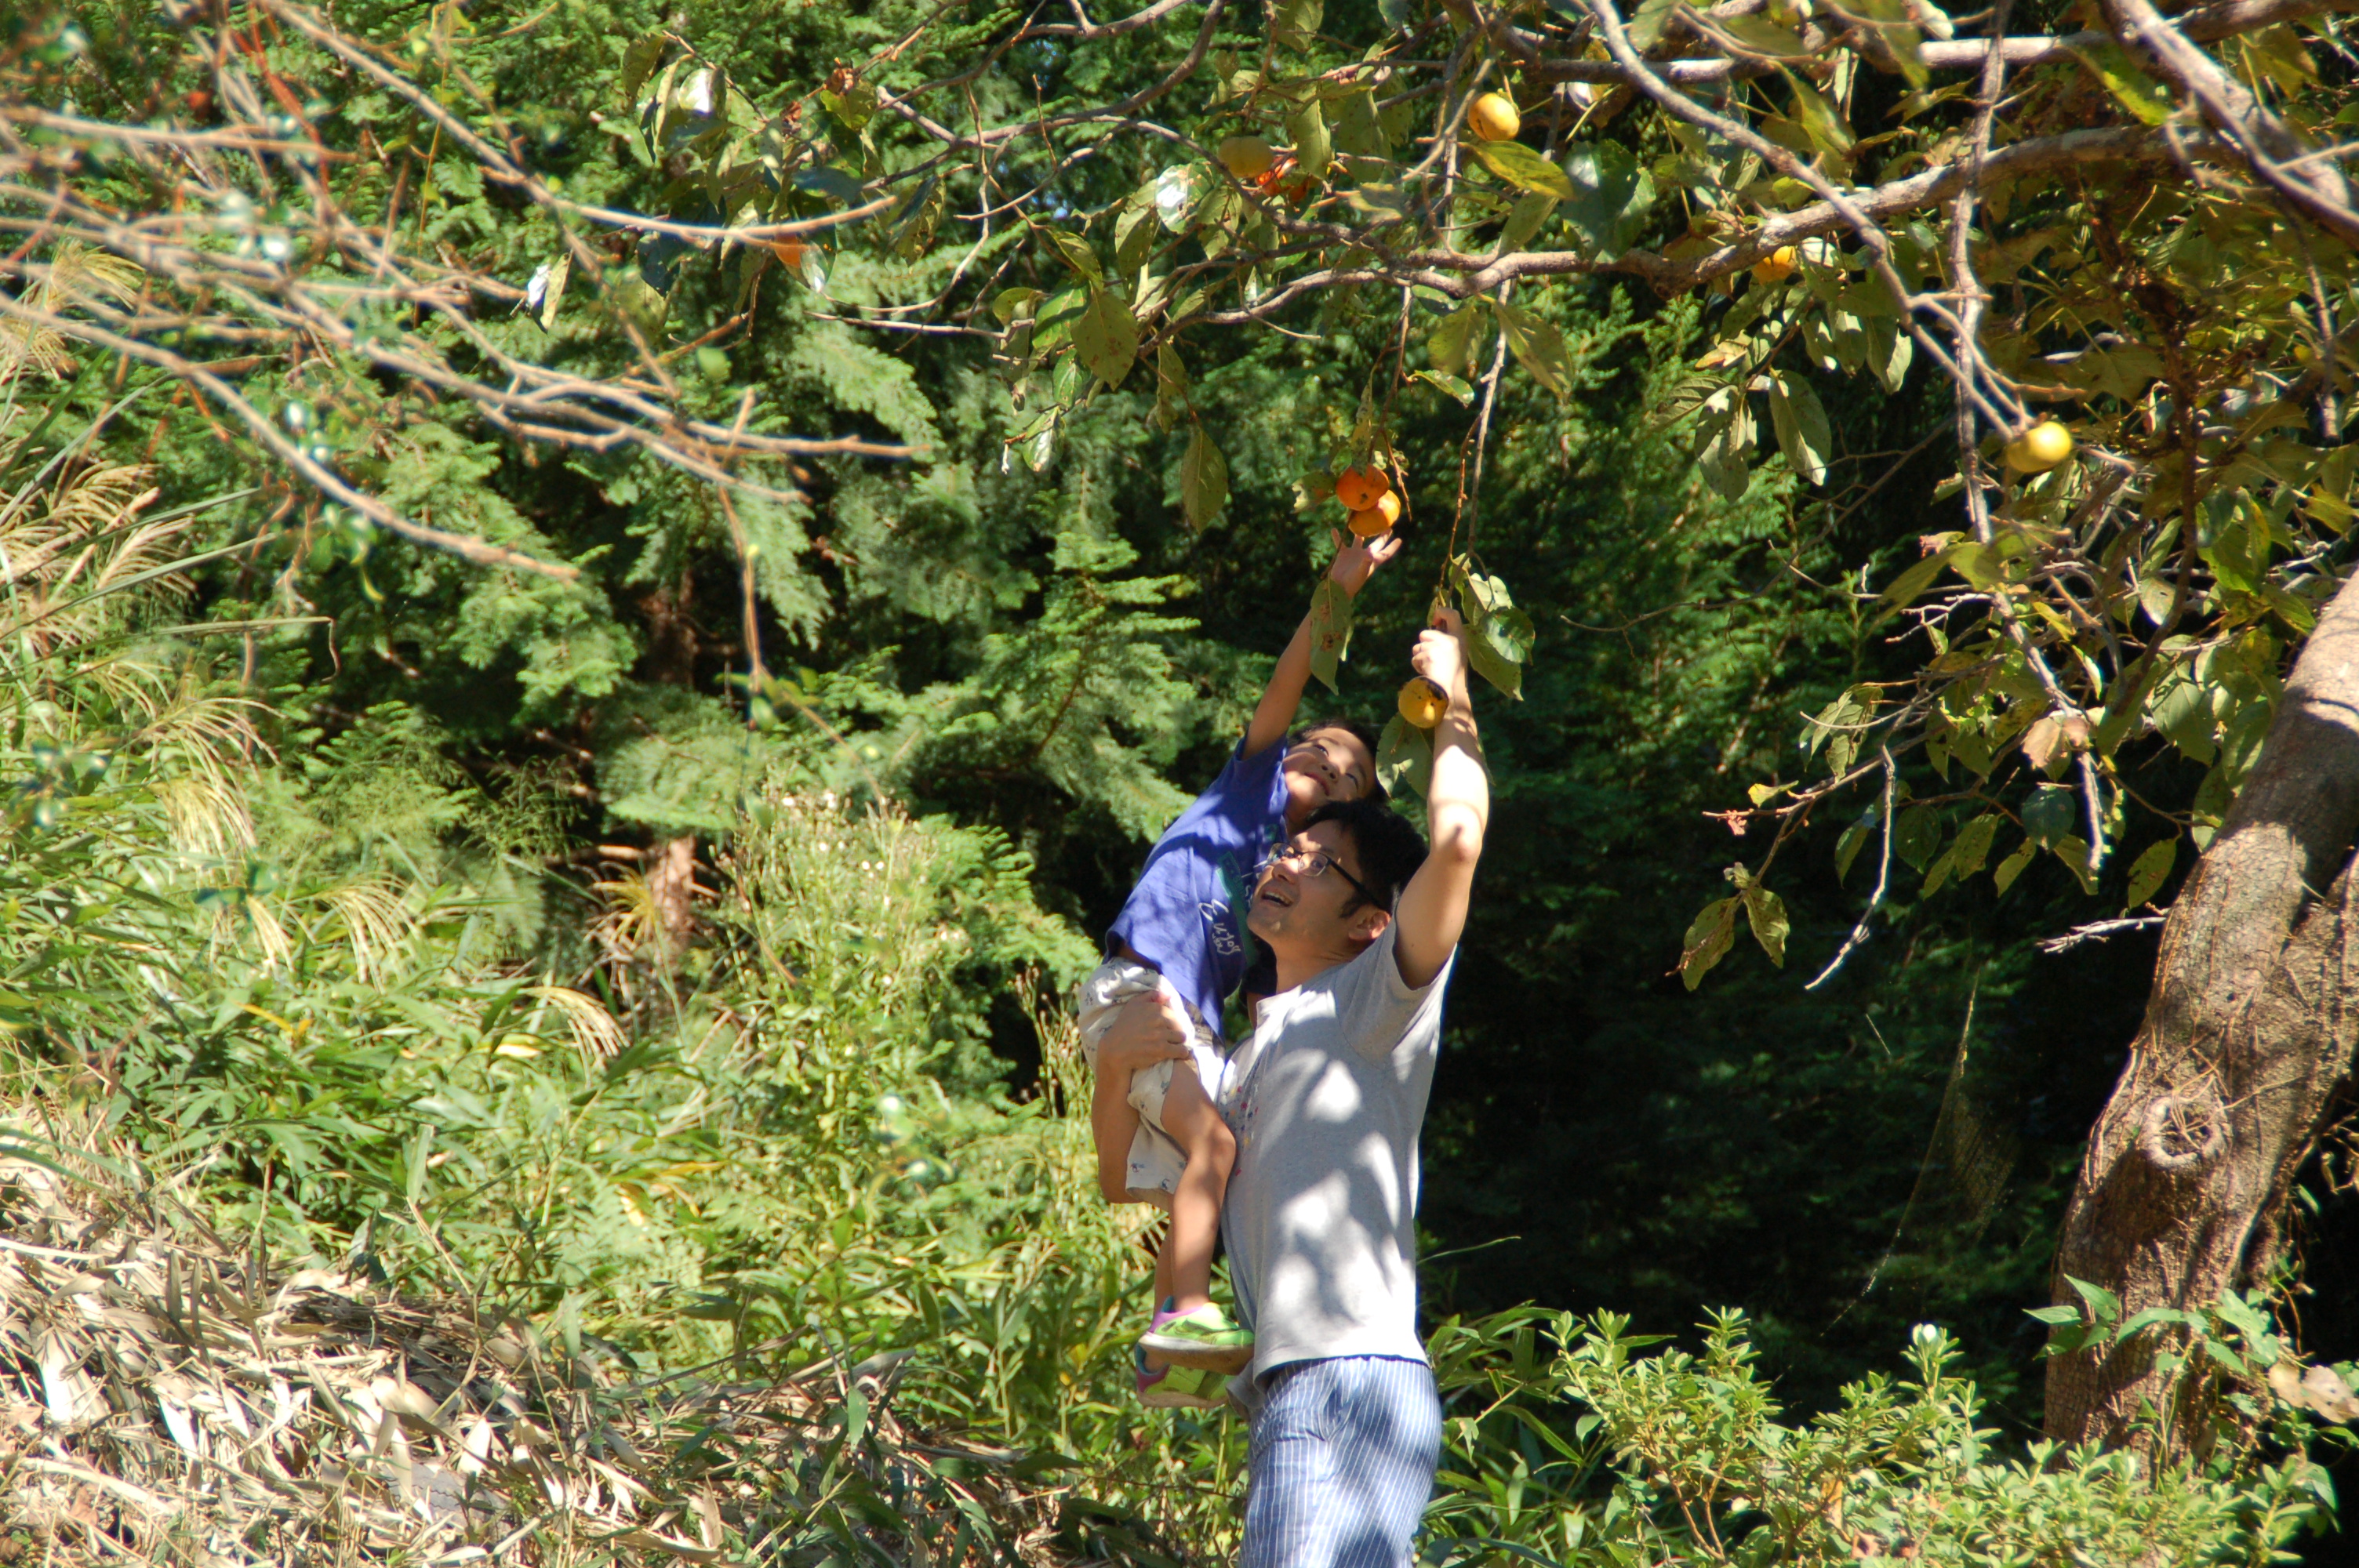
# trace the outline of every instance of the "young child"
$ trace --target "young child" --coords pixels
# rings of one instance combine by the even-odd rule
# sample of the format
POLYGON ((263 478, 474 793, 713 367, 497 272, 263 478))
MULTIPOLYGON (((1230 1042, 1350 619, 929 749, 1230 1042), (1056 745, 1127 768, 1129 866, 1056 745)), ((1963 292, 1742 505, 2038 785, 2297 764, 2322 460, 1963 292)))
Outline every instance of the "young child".
MULTIPOLYGON (((1234 1139, 1215 1108, 1223 1067, 1222 1006, 1245 977, 1248 957, 1245 910, 1259 861, 1273 844, 1294 832, 1321 806, 1375 794, 1374 738, 1363 726, 1323 720, 1288 734, 1310 672, 1311 623, 1307 616, 1284 652, 1237 750, 1213 783, 1160 838, 1107 937, 1108 959, 1081 984, 1076 1000, 1082 1046, 1095 1072, 1099 1044, 1123 1007, 1158 993, 1188 1047, 1188 1060, 1164 1060, 1133 1073, 1125 1087, 1099 1076, 1093 1109, 1093 1128, 1129 1124, 1124 1102, 1138 1113, 1122 1185, 1131 1199, 1166 1207, 1171 1221, 1156 1262, 1157 1311, 1137 1351, 1139 1394, 1146 1404, 1211 1407, 1220 1403, 1220 1379, 1166 1378, 1170 1366, 1228 1375, 1251 1361, 1253 1336, 1210 1299, 1211 1271, 1224 1188, 1236 1154, 1234 1139)), ((1390 534, 1339 546, 1327 576, 1353 596, 1400 545, 1390 534)), ((1113 1152, 1101 1138, 1101 1167, 1113 1152)))

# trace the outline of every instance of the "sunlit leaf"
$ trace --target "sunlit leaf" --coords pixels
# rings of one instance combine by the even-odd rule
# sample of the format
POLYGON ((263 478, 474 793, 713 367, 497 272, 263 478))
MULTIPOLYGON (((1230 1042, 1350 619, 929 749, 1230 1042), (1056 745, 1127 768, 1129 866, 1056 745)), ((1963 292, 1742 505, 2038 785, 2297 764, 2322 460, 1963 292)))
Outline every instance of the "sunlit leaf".
POLYGON ((1092 373, 1109 387, 1119 386, 1138 357, 1139 330, 1127 304, 1110 289, 1093 288, 1080 316, 1075 320, 1071 330, 1076 352, 1092 373))

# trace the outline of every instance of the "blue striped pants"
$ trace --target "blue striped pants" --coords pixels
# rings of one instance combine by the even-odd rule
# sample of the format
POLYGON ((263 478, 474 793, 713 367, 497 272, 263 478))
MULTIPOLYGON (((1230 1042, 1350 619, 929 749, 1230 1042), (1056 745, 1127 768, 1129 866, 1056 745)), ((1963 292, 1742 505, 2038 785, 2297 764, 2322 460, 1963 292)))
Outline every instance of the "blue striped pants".
POLYGON ((1240 1568, 1409 1568, 1416 1532, 1430 1495, 1441 1440, 1441 1411, 1432 1374, 1425 1363, 1391 1357, 1353 1357, 1292 1363, 1274 1370, 1264 1379, 1262 1406, 1251 1428, 1248 1458, 1249 1484, 1240 1568))

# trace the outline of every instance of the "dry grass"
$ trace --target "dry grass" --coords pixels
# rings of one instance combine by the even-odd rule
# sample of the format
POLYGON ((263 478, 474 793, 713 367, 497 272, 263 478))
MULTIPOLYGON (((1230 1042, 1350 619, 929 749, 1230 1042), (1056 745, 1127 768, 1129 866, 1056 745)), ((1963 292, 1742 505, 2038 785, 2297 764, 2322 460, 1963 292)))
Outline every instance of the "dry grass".
POLYGON ((724 1562, 1055 1563, 1059 1487, 1032 1486, 1017 1456, 912 1432, 894 1415, 891 1386, 901 1358, 761 1377, 749 1357, 661 1378, 639 1378, 622 1351, 577 1332, 546 1331, 462 1296, 402 1300, 337 1271, 273 1272, 269 1261, 221 1235, 114 1150, 67 1149, 21 1133, 0 1140, 0 1562, 168 1563, 524 1563, 724 1562))

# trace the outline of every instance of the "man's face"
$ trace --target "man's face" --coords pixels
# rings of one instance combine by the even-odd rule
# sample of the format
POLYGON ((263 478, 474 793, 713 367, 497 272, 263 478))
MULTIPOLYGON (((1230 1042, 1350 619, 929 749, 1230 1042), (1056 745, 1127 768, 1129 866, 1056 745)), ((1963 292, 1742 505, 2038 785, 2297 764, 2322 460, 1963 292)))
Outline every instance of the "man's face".
POLYGON ((1321 822, 1294 835, 1266 864, 1256 885, 1247 915, 1247 928, 1280 957, 1348 957, 1379 935, 1389 921, 1389 914, 1366 899, 1352 880, 1364 881, 1347 831, 1338 822, 1321 822))
POLYGON ((1373 778, 1373 759, 1364 744, 1346 730, 1329 728, 1310 730, 1287 752, 1281 765, 1288 794, 1287 816, 1289 826, 1300 823, 1325 804, 1360 799, 1369 794, 1373 778))

